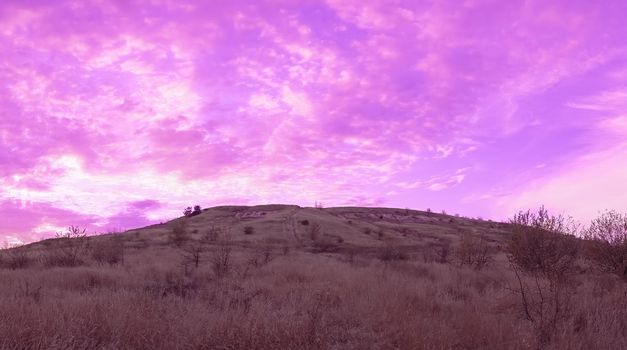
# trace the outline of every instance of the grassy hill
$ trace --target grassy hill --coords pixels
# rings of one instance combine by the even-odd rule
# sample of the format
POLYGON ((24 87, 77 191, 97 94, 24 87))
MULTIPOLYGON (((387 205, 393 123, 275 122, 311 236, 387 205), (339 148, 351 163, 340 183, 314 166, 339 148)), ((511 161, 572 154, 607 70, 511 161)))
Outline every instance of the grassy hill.
MULTIPOLYGON (((512 233, 512 225, 405 209, 348 207, 330 208, 305 208, 289 205, 264 205, 256 206, 222 206, 202 210, 201 214, 126 232, 88 237, 69 237, 38 242, 2 252, 0 263, 0 349, 429 349, 627 349, 627 300, 624 283, 616 277, 591 270, 583 259, 577 263, 577 273, 568 285, 567 302, 541 306, 564 308, 555 322, 526 317, 519 284, 535 281, 529 276, 518 279, 517 271, 511 268, 505 252, 512 233)), ((533 316, 553 315, 542 310, 531 309, 533 316)))

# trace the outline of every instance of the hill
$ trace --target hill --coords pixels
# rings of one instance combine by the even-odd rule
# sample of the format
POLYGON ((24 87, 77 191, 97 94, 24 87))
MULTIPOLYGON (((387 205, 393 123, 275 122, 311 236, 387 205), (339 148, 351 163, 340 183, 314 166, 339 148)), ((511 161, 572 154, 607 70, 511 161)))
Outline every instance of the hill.
POLYGON ((618 278, 589 269, 584 260, 578 262, 576 272, 555 298, 541 294, 542 300, 535 291, 556 291, 545 280, 513 270, 504 250, 512 235, 513 225, 406 209, 349 207, 327 208, 306 208, 290 205, 264 205, 256 206, 223 206, 204 209, 200 214, 129 231, 89 237, 78 235, 38 242, 0 253, 0 349, 42 348, 51 349, 439 349, 619 349, 627 346, 627 302, 624 293, 625 285, 618 278))

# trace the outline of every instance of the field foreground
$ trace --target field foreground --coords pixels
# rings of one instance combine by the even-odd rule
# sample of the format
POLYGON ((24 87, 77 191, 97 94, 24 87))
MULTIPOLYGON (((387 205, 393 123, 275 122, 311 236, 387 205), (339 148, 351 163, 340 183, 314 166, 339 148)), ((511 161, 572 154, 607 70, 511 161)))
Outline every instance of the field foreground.
POLYGON ((510 236, 510 225, 403 209, 369 208, 302 208, 294 206, 270 205, 251 207, 218 207, 204 210, 201 214, 141 229, 92 237, 49 240, 2 252, 0 275, 0 349, 539 349, 627 349, 627 288, 620 278, 591 269, 585 261, 577 261, 577 272, 556 304, 540 292, 540 309, 526 308, 521 299, 521 283, 529 283, 542 293, 544 285, 526 275, 519 278, 508 262, 504 248, 510 236), (480 254, 467 255, 470 237, 480 237, 480 254))

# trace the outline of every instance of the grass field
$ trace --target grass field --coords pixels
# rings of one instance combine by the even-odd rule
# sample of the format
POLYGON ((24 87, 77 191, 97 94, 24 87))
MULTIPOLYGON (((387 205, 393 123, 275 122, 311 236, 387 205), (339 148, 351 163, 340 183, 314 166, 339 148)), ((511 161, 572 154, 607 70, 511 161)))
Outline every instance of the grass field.
MULTIPOLYGON (((530 320, 521 301, 521 282, 544 290, 544 285, 526 274, 519 279, 507 259, 505 248, 511 234, 511 225, 412 210, 377 208, 302 208, 294 206, 268 205, 252 207, 219 207, 207 209, 199 215, 141 229, 92 237, 48 240, 2 252, 0 275, 0 349, 579 349, 627 349, 627 284, 618 277, 595 270, 585 259, 577 259, 573 276, 557 303, 545 302, 540 307, 561 308, 548 333, 545 322, 537 317, 530 320), (476 265, 464 255, 467 237, 478 237, 484 262, 476 265)), ((547 310, 532 309, 542 317, 547 310)))

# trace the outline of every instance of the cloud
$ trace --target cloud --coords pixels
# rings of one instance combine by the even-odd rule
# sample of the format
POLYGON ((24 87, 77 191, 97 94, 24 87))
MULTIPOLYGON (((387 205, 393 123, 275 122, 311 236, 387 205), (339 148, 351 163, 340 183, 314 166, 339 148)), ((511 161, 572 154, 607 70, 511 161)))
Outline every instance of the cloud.
POLYGON ((498 216, 508 216, 517 211, 532 208, 537 208, 542 205, 561 213, 569 214, 586 224, 602 210, 613 209, 623 212, 627 212, 627 193, 624 189, 627 176, 627 169, 621 164, 627 164, 627 143, 621 146, 582 157, 568 167, 557 173, 550 176, 533 182, 515 194, 499 198, 498 216))
POLYGON ((624 129, 623 77, 627 41, 622 30, 624 2, 519 1, 501 2, 465 1, 463 5, 445 1, 400 1, 385 6, 380 1, 244 2, 165 1, 153 2, 29 2, 5 1, 0 4, 0 82, 0 197, 7 207, 25 202, 53 213, 54 221, 18 226, 0 223, 0 230, 13 237, 38 237, 37 228, 81 222, 87 225, 131 227, 174 217, 190 204, 252 203, 265 201, 310 204, 317 200, 326 204, 361 203, 424 207, 451 203, 450 211, 492 210, 496 205, 463 202, 506 187, 521 197, 527 183, 550 183, 549 174, 569 177, 563 169, 583 155, 617 147, 621 137, 607 130, 624 129))

